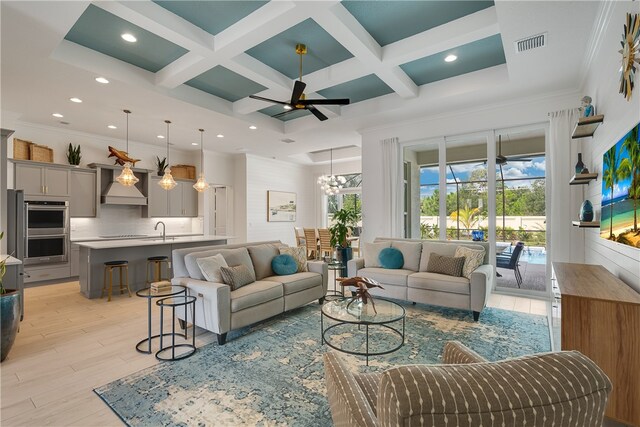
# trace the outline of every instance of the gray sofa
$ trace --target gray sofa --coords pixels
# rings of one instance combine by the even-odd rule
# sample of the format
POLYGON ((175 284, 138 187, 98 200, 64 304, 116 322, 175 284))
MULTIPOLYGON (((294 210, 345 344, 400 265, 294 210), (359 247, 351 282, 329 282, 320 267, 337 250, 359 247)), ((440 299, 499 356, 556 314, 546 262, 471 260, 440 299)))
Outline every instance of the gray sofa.
POLYGON ((492 289, 496 270, 489 263, 489 242, 423 240, 376 238, 374 243, 382 243, 399 249, 404 255, 404 266, 400 269, 386 269, 379 267, 373 267, 365 265, 366 244, 360 249, 365 257, 352 259, 348 263, 348 277, 360 276, 375 279, 383 285, 384 289, 373 288, 371 293, 395 299, 469 310, 473 311, 473 317, 476 322, 486 304, 492 289), (453 256, 458 245, 476 249, 480 247, 486 249, 483 264, 472 273, 470 279, 426 272, 431 252, 446 256, 453 256))
MULTIPOLYGON (((308 261, 308 272, 299 272, 292 275, 282 276, 275 275, 271 267, 272 258, 279 254, 278 247, 285 246, 278 241, 264 242, 194 248, 177 249, 172 251, 173 273, 172 284, 187 286, 189 296, 197 296, 195 324, 217 334, 219 344, 225 344, 228 331, 240 328, 301 306, 315 300, 322 302, 327 290, 327 263, 308 261), (255 274, 257 280, 232 292, 227 284, 206 281, 195 260, 211 256, 221 253, 230 266, 244 264, 255 274)), ((177 314, 182 323, 186 320, 184 310, 178 310, 177 314)))

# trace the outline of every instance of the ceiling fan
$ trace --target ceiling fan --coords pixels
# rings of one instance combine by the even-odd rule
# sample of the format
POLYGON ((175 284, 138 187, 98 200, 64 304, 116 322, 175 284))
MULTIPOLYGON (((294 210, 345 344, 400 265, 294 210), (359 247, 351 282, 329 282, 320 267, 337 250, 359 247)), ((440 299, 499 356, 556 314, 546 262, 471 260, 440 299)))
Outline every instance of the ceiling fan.
POLYGON ((532 161, 532 159, 530 158, 526 158, 527 156, 526 155, 520 156, 516 156, 508 157, 501 154, 501 146, 502 148, 501 139, 501 135, 499 135, 498 146, 498 153, 496 157, 496 165, 501 165, 499 166, 506 164, 509 160, 516 161, 524 161, 522 162, 532 161))
POLYGON ((303 44, 297 44, 295 52, 300 56, 300 75, 299 80, 295 81, 290 101, 279 101, 250 94, 249 98, 270 102, 277 104, 283 105, 284 111, 271 117, 277 118, 299 110, 308 110, 317 118, 321 121, 327 120, 329 118, 315 108, 315 105, 347 105, 351 102, 348 98, 340 99, 306 99, 304 92, 306 85, 302 80, 302 71, 303 57, 307 52, 307 47, 303 44))

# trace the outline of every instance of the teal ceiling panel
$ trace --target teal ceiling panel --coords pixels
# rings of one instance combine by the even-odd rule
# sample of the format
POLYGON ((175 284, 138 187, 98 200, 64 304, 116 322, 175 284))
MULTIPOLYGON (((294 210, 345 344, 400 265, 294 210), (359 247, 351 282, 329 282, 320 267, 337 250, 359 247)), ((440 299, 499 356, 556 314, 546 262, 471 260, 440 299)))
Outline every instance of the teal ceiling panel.
POLYGON ((156 72, 185 54, 187 50, 104 10, 94 5, 89 6, 67 34, 65 39, 125 62, 139 67, 151 72, 156 72), (125 33, 129 33, 137 38, 137 42, 133 43, 125 41, 120 36, 125 33))
POLYGON ((331 87, 318 91, 318 93, 324 97, 333 99, 338 98, 349 98, 351 104, 353 104, 368 99, 388 94, 394 91, 375 74, 371 74, 366 76, 350 81, 331 87))
POLYGON ((233 102, 253 94, 266 90, 267 88, 222 66, 217 66, 212 69, 185 83, 190 86, 224 99, 233 102))
POLYGON ((300 23, 250 49, 246 53, 251 56, 292 79, 299 76, 299 57, 294 50, 297 43, 306 44, 308 51, 303 60, 303 73, 308 74, 327 67, 353 57, 351 53, 340 44, 325 30, 310 18, 300 23))
POLYGON ((494 66, 506 63, 502 42, 500 34, 486 38, 404 64, 399 67, 419 86, 426 84, 494 66), (450 54, 457 55, 457 60, 448 63, 443 60, 450 54))
POLYGON ((269 2, 267 1, 245 1, 241 0, 233 1, 176 1, 154 0, 158 5, 181 17, 187 21, 199 27, 214 36, 250 14, 269 2))
MULTIPOLYGON (((306 110, 301 109, 276 118, 284 122, 306 116, 312 114, 306 110)), ((283 107, 280 105, 274 105, 269 107, 259 110, 258 111, 271 117, 272 116, 280 113, 284 111, 283 107)))
POLYGON ((381 46, 389 44, 439 26, 494 5, 494 1, 393 1, 383 0, 379 1, 343 0, 342 4, 360 23, 381 46))

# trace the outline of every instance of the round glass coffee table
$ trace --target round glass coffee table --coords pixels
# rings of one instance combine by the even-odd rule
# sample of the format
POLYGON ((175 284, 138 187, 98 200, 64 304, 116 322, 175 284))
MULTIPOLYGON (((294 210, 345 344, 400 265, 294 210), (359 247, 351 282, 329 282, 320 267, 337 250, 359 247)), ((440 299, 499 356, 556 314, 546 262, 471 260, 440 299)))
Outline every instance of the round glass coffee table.
POLYGON ((375 308, 370 301, 366 304, 352 298, 346 298, 327 302, 321 308, 321 342, 338 351, 349 354, 365 356, 367 366, 370 357, 392 353, 403 346, 405 335, 405 309, 400 305, 392 301, 380 298, 374 298, 375 308), (375 335, 375 343, 370 345, 370 336, 375 335), (325 317, 337 323, 327 324, 325 317), (401 322, 401 329, 398 323, 401 322))

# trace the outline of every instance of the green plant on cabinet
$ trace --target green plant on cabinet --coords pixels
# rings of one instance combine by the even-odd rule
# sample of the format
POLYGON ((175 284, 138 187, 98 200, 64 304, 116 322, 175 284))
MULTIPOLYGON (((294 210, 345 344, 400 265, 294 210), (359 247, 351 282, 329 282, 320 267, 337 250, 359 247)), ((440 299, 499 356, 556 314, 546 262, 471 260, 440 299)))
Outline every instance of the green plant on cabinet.
POLYGON ((81 156, 81 148, 79 144, 75 147, 70 143, 69 144, 67 152, 67 158, 70 165, 79 165, 82 157, 81 156))

